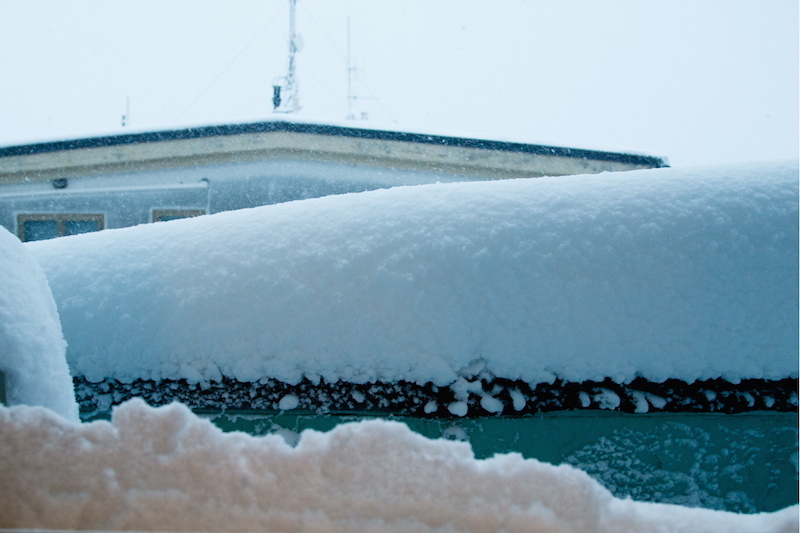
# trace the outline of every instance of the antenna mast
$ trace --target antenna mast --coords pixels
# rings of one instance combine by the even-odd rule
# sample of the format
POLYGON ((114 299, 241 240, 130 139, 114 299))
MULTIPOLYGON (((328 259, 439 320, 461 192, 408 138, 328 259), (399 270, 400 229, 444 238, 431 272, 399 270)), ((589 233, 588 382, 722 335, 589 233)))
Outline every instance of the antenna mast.
POLYGON ((289 41, 289 52, 287 73, 285 77, 281 78, 276 78, 273 82, 273 99, 274 112, 285 113, 296 113, 300 109, 298 93, 298 85, 295 73, 295 59, 296 53, 300 51, 299 37, 296 32, 295 26, 296 0, 289 0, 290 14, 289 41))
MULTIPOLYGON (((363 99, 356 94, 354 87, 354 78, 358 69, 353 63, 351 53, 351 37, 350 16, 347 19, 347 108, 348 110, 346 119, 351 120, 356 120, 356 112, 355 114, 357 100, 363 99)), ((368 120, 368 113, 362 111, 360 115, 361 120, 368 120)))
POLYGON ((347 22, 347 101, 348 112, 346 118, 351 120, 355 119, 354 111, 353 110, 356 97, 353 92, 353 76, 355 68, 352 66, 351 57, 351 41, 350 18, 348 15, 347 22))
POLYGON ((128 126, 130 121, 130 97, 126 97, 126 104, 125 113, 122 115, 121 120, 121 126, 124 127, 128 126))

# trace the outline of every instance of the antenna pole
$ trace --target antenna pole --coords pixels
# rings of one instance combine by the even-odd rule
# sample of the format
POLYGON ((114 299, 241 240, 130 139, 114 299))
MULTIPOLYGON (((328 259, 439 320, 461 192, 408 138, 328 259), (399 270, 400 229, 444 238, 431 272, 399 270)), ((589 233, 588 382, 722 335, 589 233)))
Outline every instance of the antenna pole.
POLYGON ((121 120, 121 127, 125 127, 129 124, 130 120, 130 97, 126 97, 126 104, 125 113, 122 115, 121 120))
POLYGON ((353 93, 353 79, 354 67, 352 66, 351 55, 351 39, 350 18, 348 15, 347 22, 347 110, 348 110, 346 118, 350 120, 356 119, 353 110, 355 99, 356 98, 353 93))
POLYGON ((289 44, 289 58, 287 78, 287 88, 292 97, 294 106, 296 106, 296 93, 295 89, 296 85, 295 72, 295 58, 297 50, 296 33, 296 0, 290 0, 290 21, 289 44))
MULTIPOLYGON (((348 84, 347 95, 347 105, 348 111, 346 119, 355 121, 356 117, 357 101, 361 99, 355 92, 354 84, 356 72, 359 70, 353 63, 351 53, 351 33, 350 16, 347 19, 347 79, 348 84)), ((360 117, 361 120, 368 120, 368 113, 361 110, 360 117)))
POLYGON ((289 50, 287 74, 285 78, 276 80, 273 84, 273 103, 275 112, 292 113, 296 113, 300 109, 298 93, 298 85, 295 72, 296 64, 295 57, 299 47, 295 24, 296 16, 296 6, 297 0, 289 0, 290 13, 289 22, 289 50))

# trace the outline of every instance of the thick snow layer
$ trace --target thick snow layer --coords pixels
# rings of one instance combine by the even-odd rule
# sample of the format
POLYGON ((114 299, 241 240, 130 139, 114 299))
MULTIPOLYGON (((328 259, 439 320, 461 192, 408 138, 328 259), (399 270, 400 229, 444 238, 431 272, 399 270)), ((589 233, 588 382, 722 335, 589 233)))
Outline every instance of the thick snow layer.
POLYGON ((29 250, 44 268, 60 310, 71 370, 91 381, 178 378, 199 382, 229 377, 249 382, 268 377, 295 384, 304 376, 361 383, 378 380, 449 384, 477 364, 494 376, 531 382, 601 380, 607 377, 622 382, 641 376, 652 381, 797 377, 798 368, 798 165, 793 162, 689 169, 663 169, 599 175, 415 186, 324 198, 27 244, 29 250))
POLYGON ((747 515, 617 499, 584 473, 568 466, 554 466, 512 454, 476 461, 467 443, 428 440, 398 423, 375 421, 341 425, 328 433, 304 431, 294 449, 279 435, 258 438, 240 433, 224 434, 209 422, 201 420, 180 404, 154 409, 135 399, 116 410, 112 423, 71 424, 41 408, 15 407, 0 410, 0 528, 184 531, 363 531, 656 532, 788 532, 798 530, 796 506, 771 514, 747 515))
POLYGON ((66 347, 55 303, 44 274, 39 266, 16 237, 0 226, 0 371, 5 374, 6 400, 7 405, 25 404, 45 406, 72 420, 78 421, 78 409, 73 392, 72 382, 66 362, 66 347))

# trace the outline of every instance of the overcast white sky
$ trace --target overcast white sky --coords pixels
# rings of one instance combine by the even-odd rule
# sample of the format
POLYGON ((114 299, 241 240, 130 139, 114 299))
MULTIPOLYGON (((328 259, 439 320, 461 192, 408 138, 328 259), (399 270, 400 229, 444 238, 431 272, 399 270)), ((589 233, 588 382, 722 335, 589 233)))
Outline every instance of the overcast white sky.
MULTIPOLYGON (((358 66, 360 106, 371 118, 355 125, 652 154, 667 157, 673 166, 798 157, 798 2, 794 0, 371 0, 298 0, 297 25, 306 46, 297 58, 303 120, 341 123, 347 113, 347 20, 350 16, 352 56, 358 66)), ((48 0, 0 0, 0 145, 127 131, 119 123, 130 99, 130 130, 179 127, 189 124, 228 123, 272 119, 271 80, 286 73, 289 0, 48 0)))

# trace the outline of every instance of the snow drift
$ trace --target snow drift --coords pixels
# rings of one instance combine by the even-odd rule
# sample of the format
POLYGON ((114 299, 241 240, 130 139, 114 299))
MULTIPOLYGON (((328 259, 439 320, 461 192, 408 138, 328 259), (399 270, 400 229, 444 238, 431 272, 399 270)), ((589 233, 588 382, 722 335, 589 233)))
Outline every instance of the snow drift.
POLYGON ((796 506, 771 514, 747 515, 617 499, 584 473, 568 466, 553 466, 512 454, 476 461, 467 443, 426 440, 401 424, 377 421, 340 425, 327 434, 305 431, 294 449, 279 436, 254 437, 239 433, 225 434, 178 403, 154 410, 137 399, 116 409, 112 423, 70 424, 42 408, 0 407, 0 528, 184 531, 338 531, 587 532, 788 532, 798 530, 796 506))
POLYGON ((536 384, 559 378, 570 381, 613 379, 623 383, 639 376, 654 381, 794 377, 798 375, 798 165, 794 162, 730 167, 649 170, 600 175, 418 186, 323 198, 26 244, 46 273, 60 312, 72 373, 92 381, 185 378, 195 383, 228 377, 251 382, 267 377, 294 384, 303 378, 353 382, 396 381, 452 383, 461 371, 478 362, 495 376, 536 384))
POLYGON ((78 408, 74 397, 72 383, 65 357, 66 347, 55 303, 46 279, 41 269, 16 237, 0 226, 0 369, 6 376, 6 404, 11 405, 23 404, 45 406, 71 420, 78 421, 78 408))

